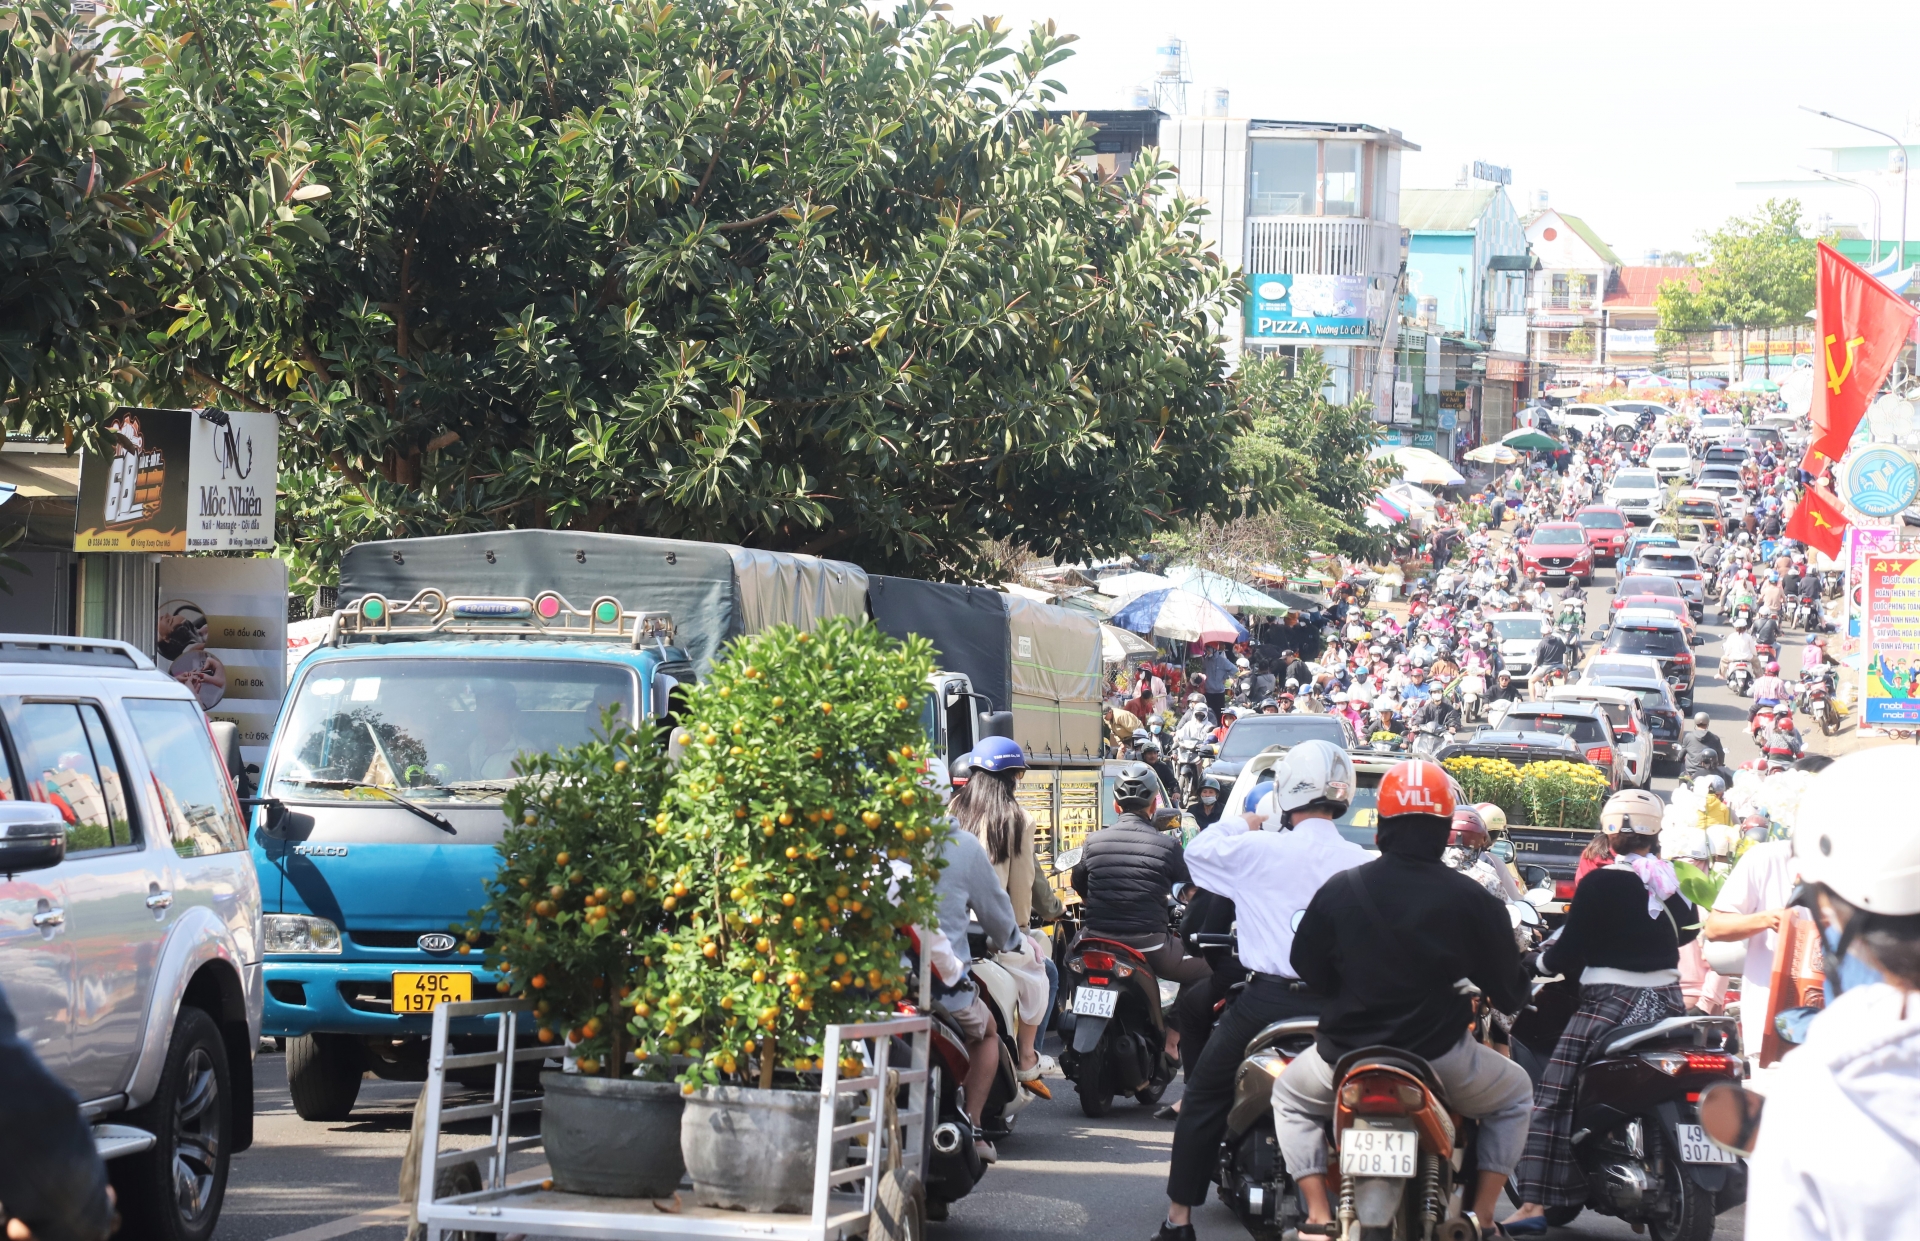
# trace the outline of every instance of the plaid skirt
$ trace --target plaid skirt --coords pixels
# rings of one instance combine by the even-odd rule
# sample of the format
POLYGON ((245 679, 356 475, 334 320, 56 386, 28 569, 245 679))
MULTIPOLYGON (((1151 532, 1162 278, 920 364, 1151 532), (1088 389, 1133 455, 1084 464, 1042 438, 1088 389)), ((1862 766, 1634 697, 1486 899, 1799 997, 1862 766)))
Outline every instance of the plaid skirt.
POLYGON ((1579 1206, 1588 1201, 1586 1180, 1575 1157, 1571 1140, 1579 1072, 1597 1043, 1619 1026, 1660 1020, 1684 1013, 1684 1001, 1678 985, 1639 988, 1607 984, 1582 985, 1580 1004, 1563 1031, 1537 1089, 1525 1151, 1515 1175, 1515 1190, 1521 1201, 1546 1206, 1579 1206))

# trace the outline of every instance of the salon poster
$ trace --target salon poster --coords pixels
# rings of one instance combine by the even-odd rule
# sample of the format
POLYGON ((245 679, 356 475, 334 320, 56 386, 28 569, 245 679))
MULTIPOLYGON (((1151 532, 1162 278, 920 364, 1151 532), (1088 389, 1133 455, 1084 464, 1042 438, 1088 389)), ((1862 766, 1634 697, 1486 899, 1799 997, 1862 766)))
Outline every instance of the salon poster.
POLYGON ((171 552, 269 549, 274 543, 278 421, 274 413, 121 408, 109 424, 111 452, 82 456, 74 548, 81 552, 171 552))
POLYGON ((1920 728, 1920 555, 1872 555, 1867 558, 1866 586, 1867 594, 1863 710, 1863 724, 1868 727, 1920 728))
POLYGON ((286 686, 287 573, 284 562, 271 558, 169 557, 159 564, 159 607, 156 622, 155 662, 160 669, 192 690, 210 719, 233 722, 238 728, 243 758, 249 764, 262 763, 286 686))

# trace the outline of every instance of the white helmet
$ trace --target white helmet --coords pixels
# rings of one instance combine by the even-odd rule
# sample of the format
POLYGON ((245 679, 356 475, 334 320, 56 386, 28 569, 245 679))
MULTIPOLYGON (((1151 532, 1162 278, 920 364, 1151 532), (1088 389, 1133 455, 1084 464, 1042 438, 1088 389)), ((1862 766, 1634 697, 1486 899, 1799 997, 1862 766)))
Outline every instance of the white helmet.
POLYGON ((1895 916, 1920 914, 1920 800, 1887 796, 1910 781, 1915 767, 1911 749, 1891 746, 1844 755, 1815 777, 1804 794, 1792 837, 1792 850, 1802 882, 1823 885, 1838 898, 1864 911, 1895 916))
POLYGON ((1658 835, 1661 831, 1665 805, 1657 795, 1644 790, 1626 789, 1612 795, 1603 806, 1601 817, 1601 830, 1607 834, 1658 835))
POLYGON ((1274 768, 1275 782, 1272 797, 1278 810, 1284 813, 1317 801, 1325 801, 1346 804, 1351 802, 1357 782, 1355 764, 1345 749, 1325 740, 1311 739, 1296 744, 1274 768))

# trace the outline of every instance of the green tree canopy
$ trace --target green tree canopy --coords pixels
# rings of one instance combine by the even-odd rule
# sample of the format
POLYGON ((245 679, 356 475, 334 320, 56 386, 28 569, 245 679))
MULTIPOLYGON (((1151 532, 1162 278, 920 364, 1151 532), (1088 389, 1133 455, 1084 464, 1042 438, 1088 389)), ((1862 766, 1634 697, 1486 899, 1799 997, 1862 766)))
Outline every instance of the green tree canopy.
POLYGON ((1796 199, 1769 200, 1751 216, 1731 218, 1719 229, 1703 236, 1708 248, 1708 264, 1702 280, 1701 298, 1705 309, 1714 320, 1743 330, 1800 325, 1814 303, 1815 269, 1815 243, 1800 232, 1801 205, 1796 199))
POLYGON ((1333 376, 1320 352, 1308 349, 1294 358, 1266 357, 1246 359, 1235 376, 1235 398, 1249 427, 1232 442, 1232 459, 1236 474, 1253 479, 1251 514, 1227 522, 1199 516, 1161 540, 1162 549, 1174 557, 1232 568, 1232 562, 1270 561, 1300 566, 1309 552, 1335 553, 1362 560, 1378 559, 1387 548, 1386 536, 1363 520, 1374 494, 1397 475, 1390 463, 1368 457, 1381 438, 1370 401, 1360 396, 1338 404, 1327 396, 1333 376))
POLYGON ((1135 546, 1185 513, 1236 513, 1246 492, 1227 449, 1243 422, 1227 398, 1218 325, 1233 310, 1231 274, 1200 245, 1197 205, 1172 194, 1170 169, 1144 160, 1123 181, 1099 181, 1080 165, 1090 127, 1046 116, 1068 39, 1043 26, 1014 41, 994 22, 952 26, 925 0, 879 15, 854 0, 463 1, 159 0, 113 36, 140 59, 148 141, 183 194, 209 204, 279 165, 332 241, 286 258, 248 306, 201 293, 180 299, 131 395, 175 402, 188 395, 284 410, 282 514, 311 581, 355 540, 509 526, 576 526, 832 553, 881 569, 966 574, 985 540, 1016 540, 1047 556, 1078 557, 1135 546))

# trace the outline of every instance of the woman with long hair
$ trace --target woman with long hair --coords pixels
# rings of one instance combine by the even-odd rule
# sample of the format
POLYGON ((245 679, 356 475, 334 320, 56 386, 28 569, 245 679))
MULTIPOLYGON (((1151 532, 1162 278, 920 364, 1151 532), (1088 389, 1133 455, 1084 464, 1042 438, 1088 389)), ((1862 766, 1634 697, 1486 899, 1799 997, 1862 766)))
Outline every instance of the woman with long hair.
POLYGON ((1016 1076, 1033 1092, 1051 1097, 1040 1079, 1043 1067, 1036 1048, 1038 1033, 1044 1023, 1050 990, 1039 940, 1026 932, 1031 920, 1035 879, 1034 822, 1014 794, 1027 765, 1023 749, 1008 738, 988 737, 973 750, 969 779, 955 794, 949 810, 957 823, 982 841, 992 865, 1013 904, 1016 924, 1023 932, 1021 947, 997 954, 996 961, 1011 973, 1019 987, 1016 1031, 1019 1053, 1016 1076))

